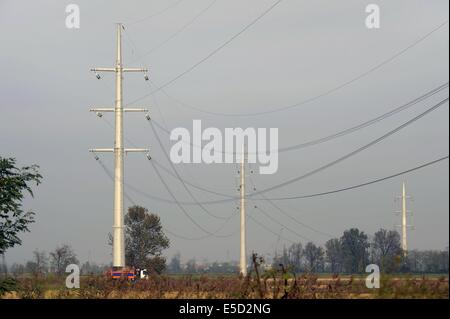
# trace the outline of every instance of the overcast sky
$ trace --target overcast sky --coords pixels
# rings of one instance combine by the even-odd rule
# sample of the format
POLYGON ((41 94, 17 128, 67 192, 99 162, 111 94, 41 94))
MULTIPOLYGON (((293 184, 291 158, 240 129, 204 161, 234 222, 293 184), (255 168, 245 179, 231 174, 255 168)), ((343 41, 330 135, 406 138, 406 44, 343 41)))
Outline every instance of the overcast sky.
MULTIPOLYGON (((107 113, 102 120, 87 111, 93 106, 112 106, 115 100, 112 74, 105 74, 100 82, 88 71, 92 67, 110 67, 115 61, 115 22, 125 22, 124 51, 126 66, 149 67, 152 83, 162 84, 184 71, 225 42, 271 5, 275 0, 218 0, 188 27, 183 27, 214 0, 185 0, 165 11, 170 1, 43 0, 39 1, 0 0, 0 157, 17 157, 20 165, 39 164, 44 178, 33 199, 27 198, 23 207, 37 212, 30 233, 21 235, 23 245, 7 251, 7 262, 26 262, 35 249, 50 251, 62 243, 72 244, 81 261, 111 262, 111 250, 107 244, 107 235, 112 229, 113 184, 87 149, 113 146, 112 115, 107 113), (76 2, 81 8, 81 28, 69 30, 65 25, 65 6, 76 2), (142 54, 156 47, 155 51, 141 59, 142 54)), ((405 103, 449 81, 449 29, 447 24, 394 60, 348 86, 305 105, 272 114, 247 117, 228 117, 205 114, 179 105, 175 100, 209 111, 224 113, 249 113, 270 110, 297 103, 325 92, 354 78, 408 47, 448 19, 449 5, 447 0, 361 1, 285 0, 256 24, 207 61, 166 88, 169 98, 161 91, 140 101, 135 106, 149 106, 153 118, 169 128, 182 127, 191 128, 193 119, 202 119, 205 127, 278 127, 280 132, 280 148, 319 138, 362 123, 405 103), (381 7, 381 29, 371 31, 365 27, 365 6, 375 2, 381 7)), ((449 201, 448 161, 414 173, 361 189, 318 198, 277 202, 284 210, 306 224, 323 232, 338 236, 346 229, 356 227, 371 235, 380 228, 392 229, 401 219, 393 213, 400 207, 393 199, 400 194, 403 180, 414 201, 409 204, 414 213, 411 222, 416 228, 409 235, 410 249, 442 249, 449 245, 449 201)), ((449 136, 448 108, 448 104, 375 146, 319 174, 266 194, 271 197, 288 196, 325 191, 360 183, 411 168, 448 154, 449 136)), ((278 174, 272 175, 252 175, 257 189, 263 189, 301 175, 342 156, 397 127, 448 96, 448 89, 426 101, 371 127, 323 144, 280 154, 278 174)), ((171 248, 164 253, 169 257, 179 251, 183 259, 238 260, 239 236, 229 238, 210 238, 198 241, 183 240, 170 235, 171 248)), ((234 165, 217 164, 213 165, 182 165, 177 167, 184 179, 214 191, 237 195, 237 171, 234 165)), ((195 237, 204 235, 175 205, 149 199, 128 189, 127 193, 137 203, 160 215, 164 226, 180 236, 195 237)), ((140 153, 126 156, 126 182, 154 196, 171 199, 148 161, 140 153)), ((126 114, 125 136, 138 146, 150 148, 154 159, 170 168, 143 114, 126 114)), ((267 254, 289 243, 248 220, 248 250, 267 254)), ((321 245, 329 238, 293 222, 265 202, 258 202, 259 207, 271 213, 281 223, 321 245)), ((139 74, 127 74, 124 83, 125 104, 152 91, 139 74)), ((238 230, 239 220, 235 202, 208 206, 217 216, 234 216, 219 234, 232 234, 238 230)), ((305 241, 264 216, 249 203, 248 212, 276 234, 293 241, 305 241)), ((215 231, 223 221, 212 218, 196 206, 185 206, 188 212, 202 227, 215 231)), ((171 175, 161 173, 180 201, 193 201, 171 175)), ((193 194, 201 201, 223 198, 192 189, 193 194)), ((100 157, 111 170, 114 162, 110 153, 100 157)), ((158 130, 167 151, 171 145, 167 134, 158 130)))

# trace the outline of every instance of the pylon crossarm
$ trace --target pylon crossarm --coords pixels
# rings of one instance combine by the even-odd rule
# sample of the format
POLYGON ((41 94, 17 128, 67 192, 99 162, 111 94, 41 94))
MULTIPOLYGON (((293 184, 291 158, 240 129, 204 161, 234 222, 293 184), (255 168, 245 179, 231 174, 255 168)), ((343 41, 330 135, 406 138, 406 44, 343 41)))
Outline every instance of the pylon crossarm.
POLYGON ((93 108, 95 109, 90 109, 90 112, 100 112, 102 113, 113 112, 116 110, 113 108, 93 108))
POLYGON ((94 68, 90 70, 93 72, 116 72, 116 68, 94 68))
POLYGON ((149 149, 125 149, 124 152, 127 153, 149 153, 149 149))
POLYGON ((148 69, 142 68, 123 68, 122 71, 125 72, 144 72, 144 73, 148 72, 148 69))
POLYGON ((114 151, 114 149, 110 148, 112 149, 90 149, 89 152, 94 153, 113 153, 114 151))
MULTIPOLYGON (((142 108, 125 108, 124 107, 123 112, 132 113, 143 112, 145 113, 149 111, 148 109, 142 108)), ((113 108, 93 108, 95 109, 90 109, 90 112, 97 112, 104 113, 111 112, 115 112, 115 109, 113 108)))
POLYGON ((133 113, 141 112, 145 113, 149 112, 149 110, 145 108, 124 108, 124 112, 133 113))

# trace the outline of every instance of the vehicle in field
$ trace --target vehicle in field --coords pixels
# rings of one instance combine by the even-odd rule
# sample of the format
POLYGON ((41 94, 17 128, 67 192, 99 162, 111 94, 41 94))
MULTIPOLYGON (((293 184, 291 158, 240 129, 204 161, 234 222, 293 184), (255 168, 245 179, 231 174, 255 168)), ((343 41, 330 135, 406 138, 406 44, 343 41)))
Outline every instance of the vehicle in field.
POLYGON ((124 267, 126 268, 116 269, 112 268, 114 269, 109 270, 106 274, 107 277, 112 279, 115 280, 122 280, 133 281, 145 279, 147 280, 149 276, 148 273, 147 269, 142 269, 131 267, 124 267))

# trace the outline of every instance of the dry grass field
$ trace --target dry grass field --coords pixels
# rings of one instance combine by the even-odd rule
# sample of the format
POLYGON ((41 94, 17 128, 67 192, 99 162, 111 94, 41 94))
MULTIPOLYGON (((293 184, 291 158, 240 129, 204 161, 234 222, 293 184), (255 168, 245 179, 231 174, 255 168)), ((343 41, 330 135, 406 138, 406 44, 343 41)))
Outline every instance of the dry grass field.
POLYGON ((300 275, 302 276, 281 278, 266 276, 261 277, 259 281, 255 278, 241 278, 230 276, 155 276, 148 279, 134 282, 118 281, 112 281, 103 276, 81 277, 80 289, 65 289, 65 279, 56 277, 40 278, 25 278, 17 279, 16 287, 13 291, 5 293, 1 298, 12 299, 258 299, 262 298, 267 299, 377 299, 382 298, 449 299, 449 291, 448 276, 392 276, 381 278, 381 289, 367 289, 363 278, 355 276, 318 276, 310 274, 300 275))

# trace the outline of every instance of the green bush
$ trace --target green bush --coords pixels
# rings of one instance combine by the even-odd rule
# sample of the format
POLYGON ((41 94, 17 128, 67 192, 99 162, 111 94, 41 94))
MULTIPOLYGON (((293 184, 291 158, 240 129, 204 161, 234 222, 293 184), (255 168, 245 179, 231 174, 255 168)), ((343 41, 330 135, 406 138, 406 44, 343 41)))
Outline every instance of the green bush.
POLYGON ((18 286, 18 282, 14 278, 8 277, 4 279, 0 279, 0 296, 8 292, 10 292, 16 290, 18 286))

